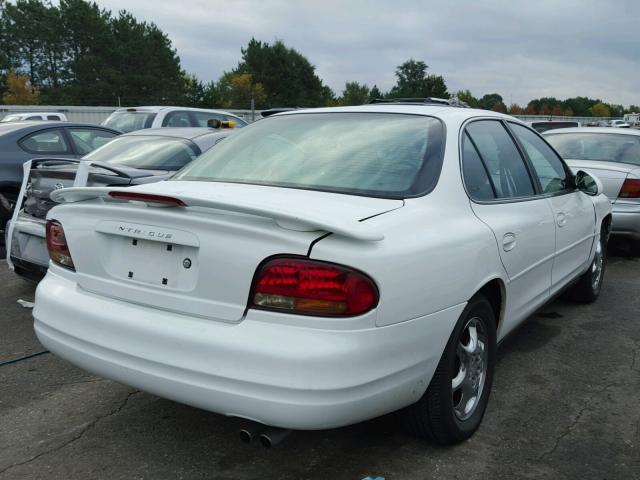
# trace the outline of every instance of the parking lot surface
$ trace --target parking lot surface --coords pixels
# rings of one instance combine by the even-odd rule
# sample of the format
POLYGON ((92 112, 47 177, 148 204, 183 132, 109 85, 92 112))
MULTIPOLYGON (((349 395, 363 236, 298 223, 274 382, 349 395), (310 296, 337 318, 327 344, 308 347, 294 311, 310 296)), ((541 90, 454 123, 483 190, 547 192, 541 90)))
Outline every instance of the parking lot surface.
MULTIPOLYGON (((594 305, 576 305, 560 299, 550 303, 501 344, 492 395, 484 421, 476 435, 462 445, 443 448, 415 439, 396 428, 392 416, 341 429, 318 432, 295 432, 272 450, 239 442, 240 421, 171 402, 92 375, 48 353, 0 367, 0 480, 29 478, 40 479, 357 479, 380 476, 386 479, 465 478, 640 479, 640 260, 632 257, 609 257, 602 297, 594 305)), ((17 299, 34 300, 34 287, 13 275, 2 261, 0 269, 0 363, 44 350, 33 333, 31 311, 18 305, 17 299)))

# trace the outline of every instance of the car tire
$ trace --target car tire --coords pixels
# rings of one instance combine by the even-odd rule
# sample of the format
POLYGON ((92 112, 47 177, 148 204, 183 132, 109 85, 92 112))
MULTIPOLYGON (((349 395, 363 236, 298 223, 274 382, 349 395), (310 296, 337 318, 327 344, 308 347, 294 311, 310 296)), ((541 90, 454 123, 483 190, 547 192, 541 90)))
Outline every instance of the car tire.
POLYGON ((588 269, 584 274, 580 276, 576 284, 570 289, 570 298, 574 301, 580 303, 593 303, 599 296, 604 278, 606 263, 606 256, 608 240, 609 235, 607 229, 603 226, 593 259, 588 269))
POLYGON ((417 436, 443 445, 459 443, 471 437, 481 423, 488 401, 493 379, 496 355, 496 324, 494 311, 489 301, 479 293, 471 299, 462 313, 451 335, 428 388, 420 400, 401 412, 403 422, 410 432, 417 436))

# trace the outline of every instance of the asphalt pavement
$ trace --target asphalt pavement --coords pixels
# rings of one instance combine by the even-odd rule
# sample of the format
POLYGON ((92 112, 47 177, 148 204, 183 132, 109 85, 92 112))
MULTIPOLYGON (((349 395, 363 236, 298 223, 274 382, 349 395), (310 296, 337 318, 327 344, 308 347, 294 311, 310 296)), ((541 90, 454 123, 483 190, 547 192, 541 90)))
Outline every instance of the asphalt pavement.
MULTIPOLYGON (((295 432, 272 450, 239 442, 240 421, 176 403, 91 375, 49 353, 0 366, 0 480, 19 479, 362 479, 368 476, 389 479, 640 479, 640 258, 617 256, 609 257, 604 287, 600 299, 592 305, 578 305, 559 299, 540 310, 501 344, 491 400, 482 425, 474 437, 459 446, 443 448, 413 438, 396 427, 393 415, 342 429, 317 432, 295 432)), ((18 305, 17 299, 34 300, 34 287, 12 274, 4 262, 0 262, 0 363, 44 350, 33 333, 31 311, 18 305)))

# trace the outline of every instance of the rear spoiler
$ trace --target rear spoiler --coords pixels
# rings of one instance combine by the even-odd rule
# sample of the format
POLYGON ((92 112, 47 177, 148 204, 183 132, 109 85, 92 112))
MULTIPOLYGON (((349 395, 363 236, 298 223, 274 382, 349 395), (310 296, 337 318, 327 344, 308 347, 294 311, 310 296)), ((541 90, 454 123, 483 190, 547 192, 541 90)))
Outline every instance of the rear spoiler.
MULTIPOLYGON (((232 200, 221 197, 213 199, 206 199, 179 194, 168 197, 160 196, 164 201, 155 202, 151 200, 142 201, 152 206, 167 206, 166 199, 168 198, 177 200, 187 207, 200 207, 254 215, 273 219, 278 223, 293 229, 297 225, 330 232, 358 240, 373 241, 379 241, 384 239, 384 235, 379 231, 371 226, 356 220, 350 221, 329 218, 320 212, 305 212, 303 217, 299 211, 288 210, 285 206, 259 204, 235 198, 232 200)), ((116 202, 123 202, 110 196, 110 192, 120 192, 134 195, 138 193, 129 188, 91 187, 73 187, 57 190, 51 193, 51 200, 60 203, 71 203, 84 201, 92 199, 101 199, 116 202)))

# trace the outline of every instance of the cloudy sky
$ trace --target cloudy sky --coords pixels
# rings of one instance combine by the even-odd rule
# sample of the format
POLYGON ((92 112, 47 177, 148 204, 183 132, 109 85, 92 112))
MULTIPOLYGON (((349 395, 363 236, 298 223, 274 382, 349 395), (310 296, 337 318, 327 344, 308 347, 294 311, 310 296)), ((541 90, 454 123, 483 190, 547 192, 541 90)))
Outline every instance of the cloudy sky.
POLYGON ((450 91, 467 88, 476 96, 494 92, 500 93, 505 100, 525 104, 531 99, 543 96, 563 98, 579 95, 599 98, 611 103, 640 104, 640 39, 639 34, 640 0, 448 0, 340 1, 336 0, 300 1, 272 0, 96 0, 100 5, 111 10, 127 9, 139 19, 154 22, 169 35, 185 69, 205 81, 215 80, 225 71, 234 68, 240 59, 240 50, 252 37, 269 42, 280 39, 303 54, 316 66, 318 75, 339 94, 347 81, 359 81, 386 91, 395 83, 394 68, 408 58, 426 61, 431 71, 444 76, 450 91))

